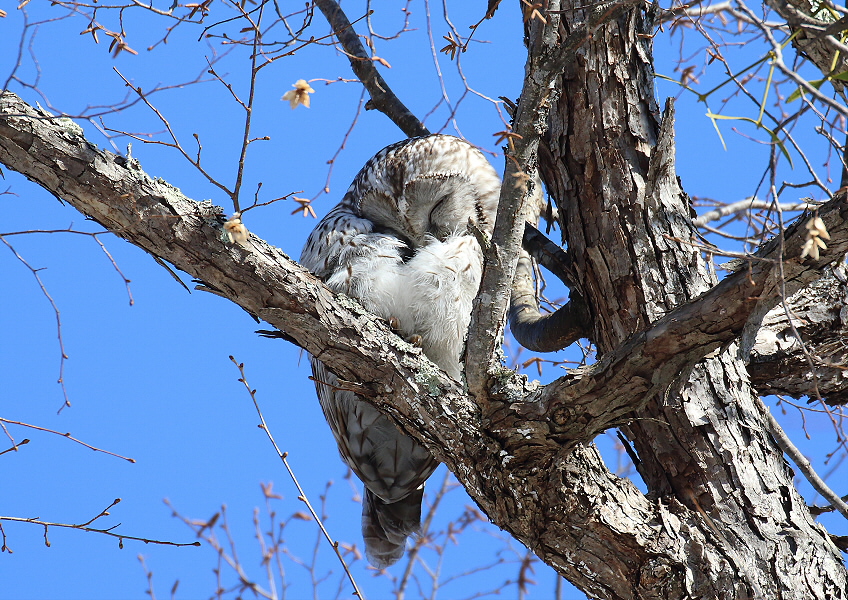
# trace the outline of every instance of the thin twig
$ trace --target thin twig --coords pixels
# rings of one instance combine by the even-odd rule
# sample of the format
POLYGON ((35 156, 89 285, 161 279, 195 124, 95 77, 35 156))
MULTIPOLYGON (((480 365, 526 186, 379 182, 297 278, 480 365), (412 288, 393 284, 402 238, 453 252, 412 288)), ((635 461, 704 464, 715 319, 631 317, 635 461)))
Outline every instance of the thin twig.
POLYGON ((304 502, 323 534, 334 550, 354 589, 354 595, 363 600, 365 599, 346 563, 340 551, 338 542, 334 541, 325 527, 322 520, 312 506, 287 460, 288 452, 282 452, 276 443, 266 423, 256 397, 256 390, 252 389, 247 382, 243 363, 238 363, 233 356, 229 356, 230 360, 235 364, 239 371, 241 376, 238 381, 244 385, 248 392, 256 409, 261 422, 259 427, 264 430, 295 485, 299 493, 298 499, 304 502))
POLYGON ((796 465, 815 490, 832 506, 848 519, 848 505, 841 497, 828 487, 826 483, 818 476, 808 459, 804 455, 790 440, 768 408, 758 396, 754 396, 754 403, 765 418, 769 428, 769 432, 774 438, 780 448, 796 465))
MULTIPOLYGON (((752 199, 746 199, 740 201, 725 205, 708 212, 698 217, 693 221, 695 226, 701 226, 724 217, 738 213, 746 210, 775 209, 775 202, 752 199)), ((780 205, 780 210, 785 211, 799 211, 813 208, 817 205, 805 202, 795 202, 793 203, 785 203, 780 205)))
POLYGON ((62 334, 62 325, 60 312, 55 302, 47 290, 38 273, 38 269, 33 268, 1 235, 0 240, 6 245, 19 261, 31 271, 37 282, 43 294, 50 303, 55 315, 57 327, 57 335, 60 351, 60 358, 59 377, 57 381, 60 385, 64 398, 64 402, 56 413, 61 413, 64 408, 71 406, 64 380, 64 370, 65 362, 68 358, 64 346, 64 342, 62 334))
POLYGON ((131 280, 126 277, 111 254, 105 246, 99 239, 98 236, 106 234, 113 234, 109 231, 95 232, 88 232, 76 230, 69 229, 43 230, 38 229, 8 232, 0 232, 0 237, 5 237, 38 233, 50 234, 57 233, 66 233, 89 236, 93 238, 107 257, 114 268, 124 282, 128 294, 130 306, 134 305, 134 301, 130 287, 131 280))
MULTIPOLYGON (((143 542, 149 544, 165 545, 178 547, 191 546, 201 546, 200 542, 182 543, 159 540, 141 537, 125 535, 116 533, 112 530, 120 526, 120 523, 111 527, 104 529, 90 527, 90 524, 102 517, 110 515, 109 510, 122 500, 119 498, 113 501, 110 505, 96 516, 84 523, 78 524, 73 524, 50 522, 35 518, 29 518, 0 516, 0 521, 30 523, 40 525, 44 527, 44 535, 45 545, 49 547, 48 531, 50 527, 54 527, 76 529, 84 531, 98 533, 119 539, 119 547, 123 549, 123 540, 131 540, 143 542)), ((5 533, 3 536, 4 541, 3 545, 5 550, 5 533)))
MULTIPOLYGON (((255 24, 242 7, 243 16, 251 23, 253 36, 252 52, 250 57, 251 63, 248 98, 246 105, 242 103, 245 113, 244 129, 241 149, 238 162, 237 174, 232 197, 235 212, 241 212, 239 201, 239 196, 243 178, 246 154, 251 141, 250 136, 256 85, 258 71, 257 67, 258 49, 261 35, 260 28, 265 5, 263 2, 259 7, 257 20, 255 24)), ((234 5, 241 8, 239 4, 234 5)))
POLYGON ((17 452, 19 447, 30 443, 30 439, 26 438, 19 443, 15 443, 13 440, 13 445, 5 450, 0 451, 0 455, 8 453, 13 451, 17 452))
POLYGON ((36 430, 54 434, 68 439, 94 451, 114 456, 132 463, 136 463, 135 459, 127 457, 105 450, 95 447, 80 440, 74 437, 69 433, 63 433, 50 429, 22 422, 7 419, 0 417, 0 423, 22 426, 36 430))
POLYGON ((170 143, 156 140, 147 140, 135 135, 108 128, 105 130, 118 132, 148 144, 157 144, 176 149, 179 153, 195 167, 210 183, 226 193, 228 197, 234 198, 234 192, 216 179, 201 166, 199 152, 197 159, 192 158, 185 150, 180 143, 170 123, 165 117, 148 99, 148 95, 139 87, 134 86, 117 68, 113 67, 113 69, 129 88, 135 92, 148 108, 150 108, 163 124, 172 140, 170 143))
POLYGON ((438 507, 445 495, 450 489, 451 472, 446 470, 445 477, 430 506, 427 516, 421 525, 419 535, 413 547, 408 553, 406 567, 397 587, 395 600, 404 600, 405 592, 415 564, 421 549, 430 533, 430 528, 438 507))

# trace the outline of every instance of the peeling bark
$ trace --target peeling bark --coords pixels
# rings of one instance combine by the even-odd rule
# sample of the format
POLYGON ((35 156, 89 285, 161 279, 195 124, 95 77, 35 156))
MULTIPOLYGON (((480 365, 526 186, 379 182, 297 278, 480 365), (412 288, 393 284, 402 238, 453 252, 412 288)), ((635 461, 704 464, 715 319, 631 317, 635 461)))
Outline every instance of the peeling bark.
MULTIPOLYGON (((715 286, 690 240, 696 240, 687 196, 678 188, 668 113, 660 129, 654 95, 650 54, 651 17, 634 11, 599 30, 563 75, 560 102, 554 111, 544 151, 543 177, 558 206, 568 252, 594 321, 593 338, 604 360, 618 361, 636 332, 665 323, 674 326, 676 308, 703 294, 699 305, 729 282, 715 286)), ((694 366, 670 363, 666 369, 645 371, 619 388, 622 395, 641 394, 656 380, 669 380, 668 369, 680 374, 679 383, 651 396, 646 405, 633 412, 624 430, 638 453, 640 471, 652 496, 668 504, 684 506, 707 537, 718 561, 701 556, 686 561, 686 576, 696 584, 686 591, 696 597, 709 597, 697 585, 711 577, 728 577, 715 598, 846 597, 845 569, 820 527, 813 522, 792 484, 791 473, 754 405, 743 362, 734 343, 714 346, 715 355, 694 366)), ((773 270, 771 282, 753 277, 749 295, 736 297, 738 302, 758 303, 746 325, 755 331, 761 318, 787 292, 773 270)), ((585 17, 578 8, 562 14, 566 33, 585 17)), ((713 306, 717 312, 733 309, 728 297, 719 293, 713 306)), ((841 209, 833 222, 844 222, 845 214, 841 209)), ((649 593, 634 590, 632 597, 649 597, 649 593)), ((689 597, 671 592, 668 597, 689 597)), ((759 267, 752 262, 749 273, 759 267)))
POLYGON ((832 271, 811 285, 802 289, 789 298, 786 309, 781 304, 767 314, 757 335, 748 366, 751 382, 760 394, 781 394, 796 398, 804 396, 814 399, 821 397, 830 405, 848 404, 848 267, 843 263, 834 266, 832 271), (803 343, 798 342, 796 331, 803 343))

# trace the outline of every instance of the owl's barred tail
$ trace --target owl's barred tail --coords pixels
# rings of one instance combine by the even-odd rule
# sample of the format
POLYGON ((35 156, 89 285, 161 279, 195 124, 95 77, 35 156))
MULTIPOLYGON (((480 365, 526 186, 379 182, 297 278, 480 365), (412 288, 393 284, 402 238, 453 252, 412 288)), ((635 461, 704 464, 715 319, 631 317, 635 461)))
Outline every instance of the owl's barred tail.
POLYGON ((407 537, 419 531, 424 488, 423 484, 407 496, 395 503, 386 503, 365 487, 362 515, 362 531, 366 555, 370 564, 379 569, 387 568, 402 558, 405 551, 407 537))

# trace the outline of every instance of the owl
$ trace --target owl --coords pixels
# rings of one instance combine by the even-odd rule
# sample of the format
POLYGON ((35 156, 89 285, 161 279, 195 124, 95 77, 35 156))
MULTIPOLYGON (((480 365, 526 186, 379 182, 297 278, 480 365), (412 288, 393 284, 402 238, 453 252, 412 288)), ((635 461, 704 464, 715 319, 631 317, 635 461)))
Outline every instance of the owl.
MULTIPOLYGON (((491 235, 501 183, 497 174, 481 152, 468 143, 453 136, 437 134, 400 141, 378 152, 358 173, 340 203, 320 221, 307 240, 300 261, 332 289, 357 299, 366 309, 388 321, 398 334, 416 343, 431 361, 458 381, 462 371, 461 359, 474 297, 478 290, 482 269, 482 251, 476 238, 467 231, 469 222, 491 235)), ((356 394, 340 388, 336 376, 314 357, 310 358, 320 404, 340 449, 341 457, 363 483, 362 533, 368 562, 380 569, 397 562, 404 555, 407 538, 419 529, 424 483, 438 465, 428 450, 397 428, 388 418, 356 394)))

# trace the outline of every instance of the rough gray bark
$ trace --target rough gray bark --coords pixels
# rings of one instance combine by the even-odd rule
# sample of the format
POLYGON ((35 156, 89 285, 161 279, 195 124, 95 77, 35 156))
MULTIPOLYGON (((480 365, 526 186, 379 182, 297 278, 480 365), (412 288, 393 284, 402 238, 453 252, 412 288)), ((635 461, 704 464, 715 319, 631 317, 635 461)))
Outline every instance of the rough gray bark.
POLYGON ((798 398, 805 396, 815 400, 820 396, 830 405, 848 404, 848 268, 844 263, 836 266, 827 275, 789 298, 786 309, 781 305, 769 312, 758 331, 748 367, 751 382, 760 394, 780 394, 798 398), (799 343, 796 333, 800 334, 803 344, 799 343))
MULTIPOLYGON (((645 328, 714 285, 696 249, 686 242, 695 239, 688 200, 679 188, 674 171, 673 151, 658 125, 650 60, 651 18, 636 11, 597 31, 563 77, 561 97, 552 118, 543 167, 544 181, 555 198, 579 288, 591 310, 594 327, 593 338, 603 356, 618 354, 628 337, 645 328)), ((728 576, 716 598, 846 597, 844 568, 832 552, 819 536, 791 482, 791 474, 754 405, 742 358, 731 343, 686 373, 681 384, 651 398, 624 429, 639 455, 639 469, 653 497, 681 504, 703 519, 700 526, 714 542, 721 561, 711 564, 700 555, 687 562, 688 574, 698 585, 713 576, 728 576), (786 531, 807 533, 783 537, 786 531)), ((787 291, 774 283, 749 295, 760 302, 775 301, 787 291)), ((562 13, 566 32, 586 17, 578 9, 562 13)), ((765 305, 754 309, 755 320, 762 317, 765 305)), ((681 588, 667 597, 686 597, 681 588)))
POLYGON ((594 30, 636 4, 638 0, 609 0, 592 5, 585 13, 583 21, 564 36, 559 28, 560 2, 551 0, 545 6, 547 19, 532 19, 524 23, 529 51, 521 97, 516 108, 508 140, 502 188, 491 243, 484 251, 484 265, 479 294, 474 301, 466 346, 466 378, 469 392, 485 412, 488 399, 486 389, 491 381, 490 371, 499 367, 500 348, 513 289, 515 274, 522 251, 521 242, 523 236, 525 211, 535 193, 534 188, 538 180, 536 160, 541 136, 547 129, 547 116, 556 94, 555 81, 567 64, 573 61, 586 39, 590 37, 594 30))
MULTIPOLYGON (((94 149, 71 122, 42 115, 11 94, 0 95, 0 162, 35 181, 121 237, 198 278, 222 295, 280 329, 387 413, 449 466, 485 513, 588 594, 608 598, 847 598, 846 569, 826 532, 812 518, 792 484, 791 473, 767 433, 733 343, 754 315, 759 319, 785 295, 819 277, 826 267, 848 252, 848 204, 842 195, 819 209, 832 238, 820 260, 799 259, 806 232, 803 219, 761 250, 762 257, 717 285, 708 278, 697 251, 685 242, 693 235, 688 205, 674 175, 672 111, 659 129, 650 73, 650 30, 639 10, 630 10, 591 33, 560 81, 561 96, 551 95, 550 133, 541 146, 541 169, 558 205, 577 284, 592 316, 591 336, 604 354, 598 364, 574 372, 543 388, 497 366, 484 374, 485 411, 453 381, 354 302, 335 294, 277 250, 252 236, 244 249, 223 240, 219 211, 208 203, 192 202, 170 186, 145 175, 137 162, 94 149), (607 470, 590 442, 597 432, 626 421, 638 451, 649 495, 607 470)), ((582 31, 583 11, 563 4, 561 29, 546 33, 567 40, 569 31, 582 31)))

